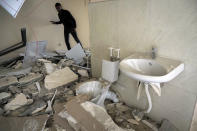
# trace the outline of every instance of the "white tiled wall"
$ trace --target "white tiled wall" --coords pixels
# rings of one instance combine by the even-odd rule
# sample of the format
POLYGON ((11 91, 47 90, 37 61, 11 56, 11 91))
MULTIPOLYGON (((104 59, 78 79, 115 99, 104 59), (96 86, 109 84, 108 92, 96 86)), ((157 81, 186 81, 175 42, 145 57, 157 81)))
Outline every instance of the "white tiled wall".
MULTIPOLYGON (((102 59, 109 59, 109 52, 108 47, 121 48, 121 59, 131 54, 131 52, 146 52, 150 51, 152 46, 156 46, 158 49, 158 55, 181 60, 185 63, 185 71, 175 79, 168 83, 166 83, 162 89, 162 96, 158 97, 153 93, 151 93, 153 104, 153 109, 149 115, 159 121, 164 118, 168 119, 182 131, 189 131, 195 105, 197 92, 197 24, 197 0, 129 0, 115 0, 113 1, 108 1, 95 4, 89 4, 90 34, 90 44, 93 54, 92 58, 93 72, 94 76, 100 77, 102 59)), ((143 109, 147 108, 147 101, 144 93, 139 102, 136 98, 137 91, 136 86, 136 81, 132 80, 125 75, 121 74, 117 84, 113 86, 121 95, 123 99, 127 104, 136 106, 143 109)))

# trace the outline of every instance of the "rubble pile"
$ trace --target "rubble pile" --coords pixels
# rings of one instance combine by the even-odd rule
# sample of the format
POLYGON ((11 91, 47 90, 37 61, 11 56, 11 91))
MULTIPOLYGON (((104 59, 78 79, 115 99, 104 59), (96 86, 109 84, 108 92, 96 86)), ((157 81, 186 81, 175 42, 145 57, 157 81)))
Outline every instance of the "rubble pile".
POLYGON ((121 127, 121 128, 128 129, 133 129, 137 131, 158 131, 158 129, 159 123, 157 123, 149 118, 149 117, 146 116, 145 117, 143 112, 139 112, 137 117, 135 114, 135 113, 137 110, 136 108, 127 106, 127 105, 122 102, 115 103, 111 103, 113 102, 107 100, 106 102, 105 100, 105 106, 106 110, 110 116, 111 116, 115 123, 121 127))
POLYGON ((85 81, 89 81, 91 77, 89 70, 91 66, 89 59, 85 58, 82 65, 76 65, 74 61, 59 57, 52 57, 48 58, 38 59, 30 66, 24 68, 22 60, 11 62, 3 67, 0 67, 0 130, 19 131, 95 131, 161 131, 170 130, 177 131, 176 129, 169 121, 165 120, 161 124, 157 123, 146 116, 136 108, 128 106, 122 102, 120 102, 114 93, 109 91, 111 96, 115 98, 110 100, 106 96, 105 104, 105 108, 89 101, 93 100, 89 94, 77 94, 78 85, 85 81))
POLYGON ((50 110, 51 112, 46 111, 47 107, 49 110, 50 103, 53 96, 60 101, 67 101, 72 98, 75 94, 74 89, 69 87, 73 87, 78 83, 89 79, 90 74, 87 70, 71 65, 75 62, 72 60, 68 60, 61 58, 55 59, 57 58, 51 58, 49 59, 37 59, 33 65, 27 67, 23 67, 22 60, 15 61, 5 66, 0 68, 0 116, 10 116, 14 117, 21 116, 34 116, 46 114, 50 114, 52 111, 52 109, 50 110), (56 95, 55 93, 56 90, 56 95))

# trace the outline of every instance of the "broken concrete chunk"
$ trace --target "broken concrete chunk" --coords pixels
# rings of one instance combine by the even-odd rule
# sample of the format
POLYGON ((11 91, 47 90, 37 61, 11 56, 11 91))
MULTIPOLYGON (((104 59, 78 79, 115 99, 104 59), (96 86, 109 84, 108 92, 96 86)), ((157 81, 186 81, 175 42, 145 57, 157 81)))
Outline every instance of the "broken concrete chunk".
POLYGON ((60 86, 66 85, 67 84, 78 79, 78 76, 71 70, 67 67, 66 68, 58 70, 45 77, 45 87, 49 90, 56 88, 60 86))
MULTIPOLYGON (((145 125, 149 127, 154 131, 158 131, 158 128, 154 125, 146 120, 142 120, 142 121, 145 125)), ((170 130, 164 130, 167 131, 172 131, 170 130)))
POLYGON ((45 68, 46 72, 47 75, 48 73, 48 75, 55 71, 57 69, 57 65, 53 63, 44 63, 45 68))
POLYGON ((33 101, 31 100, 26 98, 26 96, 24 94, 20 93, 21 94, 17 94, 15 98, 7 104, 4 106, 4 110, 8 111, 17 109, 23 106, 31 103, 33 101))
POLYGON ((2 76, 16 76, 25 75, 31 72, 32 67, 27 67, 29 68, 22 68, 13 70, 5 74, 0 75, 2 76))
POLYGON ((59 63, 57 64, 59 69, 69 66, 70 66, 75 63, 74 62, 73 60, 61 59, 59 63))
POLYGON ((39 100, 37 101, 36 101, 30 106, 28 108, 25 112, 20 115, 21 116, 26 116, 34 114, 39 112, 46 108, 46 104, 43 100, 39 100))
POLYGON ((8 88, 10 92, 11 90, 11 93, 16 94, 17 93, 21 93, 22 91, 16 86, 9 86, 8 88))
POLYGON ((48 118, 48 116, 46 115, 39 115, 41 116, 27 117, 0 117, 0 127, 1 131, 42 131, 43 126, 46 121, 48 118))
POLYGON ((87 71, 88 70, 81 69, 77 71, 79 72, 78 73, 82 76, 85 77, 89 77, 89 75, 87 71))
POLYGON ((123 122, 124 119, 120 118, 121 117, 116 117, 115 120, 117 123, 123 122))
POLYGON ((160 128, 159 127, 159 131, 180 131, 169 121, 164 119, 163 121, 162 119, 162 124, 160 128))
POLYGON ((116 107, 119 111, 124 112, 130 110, 130 109, 127 105, 123 105, 123 103, 116 103, 116 107))
POLYGON ((0 102, 3 100, 7 99, 11 97, 11 93, 2 92, 1 94, 0 92, 0 102))
POLYGON ((108 110, 113 110, 115 107, 115 103, 110 103, 112 104, 107 104, 105 108, 108 110))
POLYGON ((39 59, 36 61, 43 63, 51 63, 51 61, 44 59, 39 59))
POLYGON ((17 85, 18 83, 18 81, 16 77, 10 76, 12 77, 5 77, 1 79, 0 80, 0 90, 3 90, 9 86, 13 85, 17 85))
POLYGON ((24 90, 23 88, 23 93, 26 95, 30 95, 34 96, 39 94, 39 92, 37 88, 36 89, 35 84, 30 84, 32 85, 28 85, 24 90))
POLYGON ((66 118, 67 119, 70 126, 76 131, 81 131, 81 128, 79 124, 75 118, 71 116, 68 112, 64 110, 65 111, 60 112, 58 115, 62 118, 66 118))
MULTIPOLYGON (((92 117, 96 119, 97 121, 103 125, 105 130, 110 131, 125 131, 128 129, 123 129, 119 127, 119 126, 115 124, 111 118, 107 113, 104 108, 101 107, 93 103, 89 102, 85 102, 80 105, 84 108, 82 109, 84 109, 89 113, 90 113, 92 117)), ((130 131, 133 129, 129 129, 130 131)))
POLYGON ((18 69, 21 68, 23 63, 20 61, 18 61, 13 67, 14 69, 18 69))
POLYGON ((19 79, 20 86, 21 85, 23 85, 30 84, 41 79, 43 76, 43 75, 38 73, 34 74, 36 73, 32 73, 24 77, 19 79))
POLYGON ((56 124, 55 125, 56 131, 65 131, 67 130, 62 127, 56 124))
POLYGON ((134 110, 133 109, 132 114, 135 119, 135 120, 140 121, 141 121, 144 116, 144 112, 138 110, 134 110))
POLYGON ((128 119, 127 121, 132 124, 137 125, 139 125, 139 122, 133 119, 128 119))

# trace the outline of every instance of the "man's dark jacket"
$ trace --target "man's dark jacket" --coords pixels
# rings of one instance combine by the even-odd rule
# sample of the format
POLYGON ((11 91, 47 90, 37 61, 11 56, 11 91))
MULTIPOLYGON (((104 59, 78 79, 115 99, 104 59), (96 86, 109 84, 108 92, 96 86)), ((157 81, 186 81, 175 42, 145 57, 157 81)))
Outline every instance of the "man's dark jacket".
POLYGON ((64 10, 62 9, 58 14, 60 21, 55 23, 58 24, 63 24, 65 29, 65 30, 69 30, 77 28, 76 27, 76 22, 74 18, 68 10, 64 10))

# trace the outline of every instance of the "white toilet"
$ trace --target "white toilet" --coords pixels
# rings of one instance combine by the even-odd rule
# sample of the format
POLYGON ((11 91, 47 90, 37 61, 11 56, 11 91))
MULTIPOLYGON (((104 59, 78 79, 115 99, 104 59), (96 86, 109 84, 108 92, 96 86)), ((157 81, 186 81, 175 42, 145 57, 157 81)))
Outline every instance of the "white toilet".
MULTIPOLYGON (((102 75, 101 80, 97 81, 93 80, 86 82, 82 83, 77 87, 76 92, 77 96, 79 94, 87 94, 91 95, 92 99, 92 101, 95 101, 99 99, 104 89, 104 86, 109 86, 114 82, 118 80, 119 66, 119 61, 112 62, 112 61, 103 60, 102 63, 102 75), (108 85, 105 84, 108 83, 108 85), (103 82, 104 80, 104 84, 103 82)), ((115 102, 119 102, 118 101, 117 95, 110 91, 108 91, 105 98, 110 99, 115 102)))

